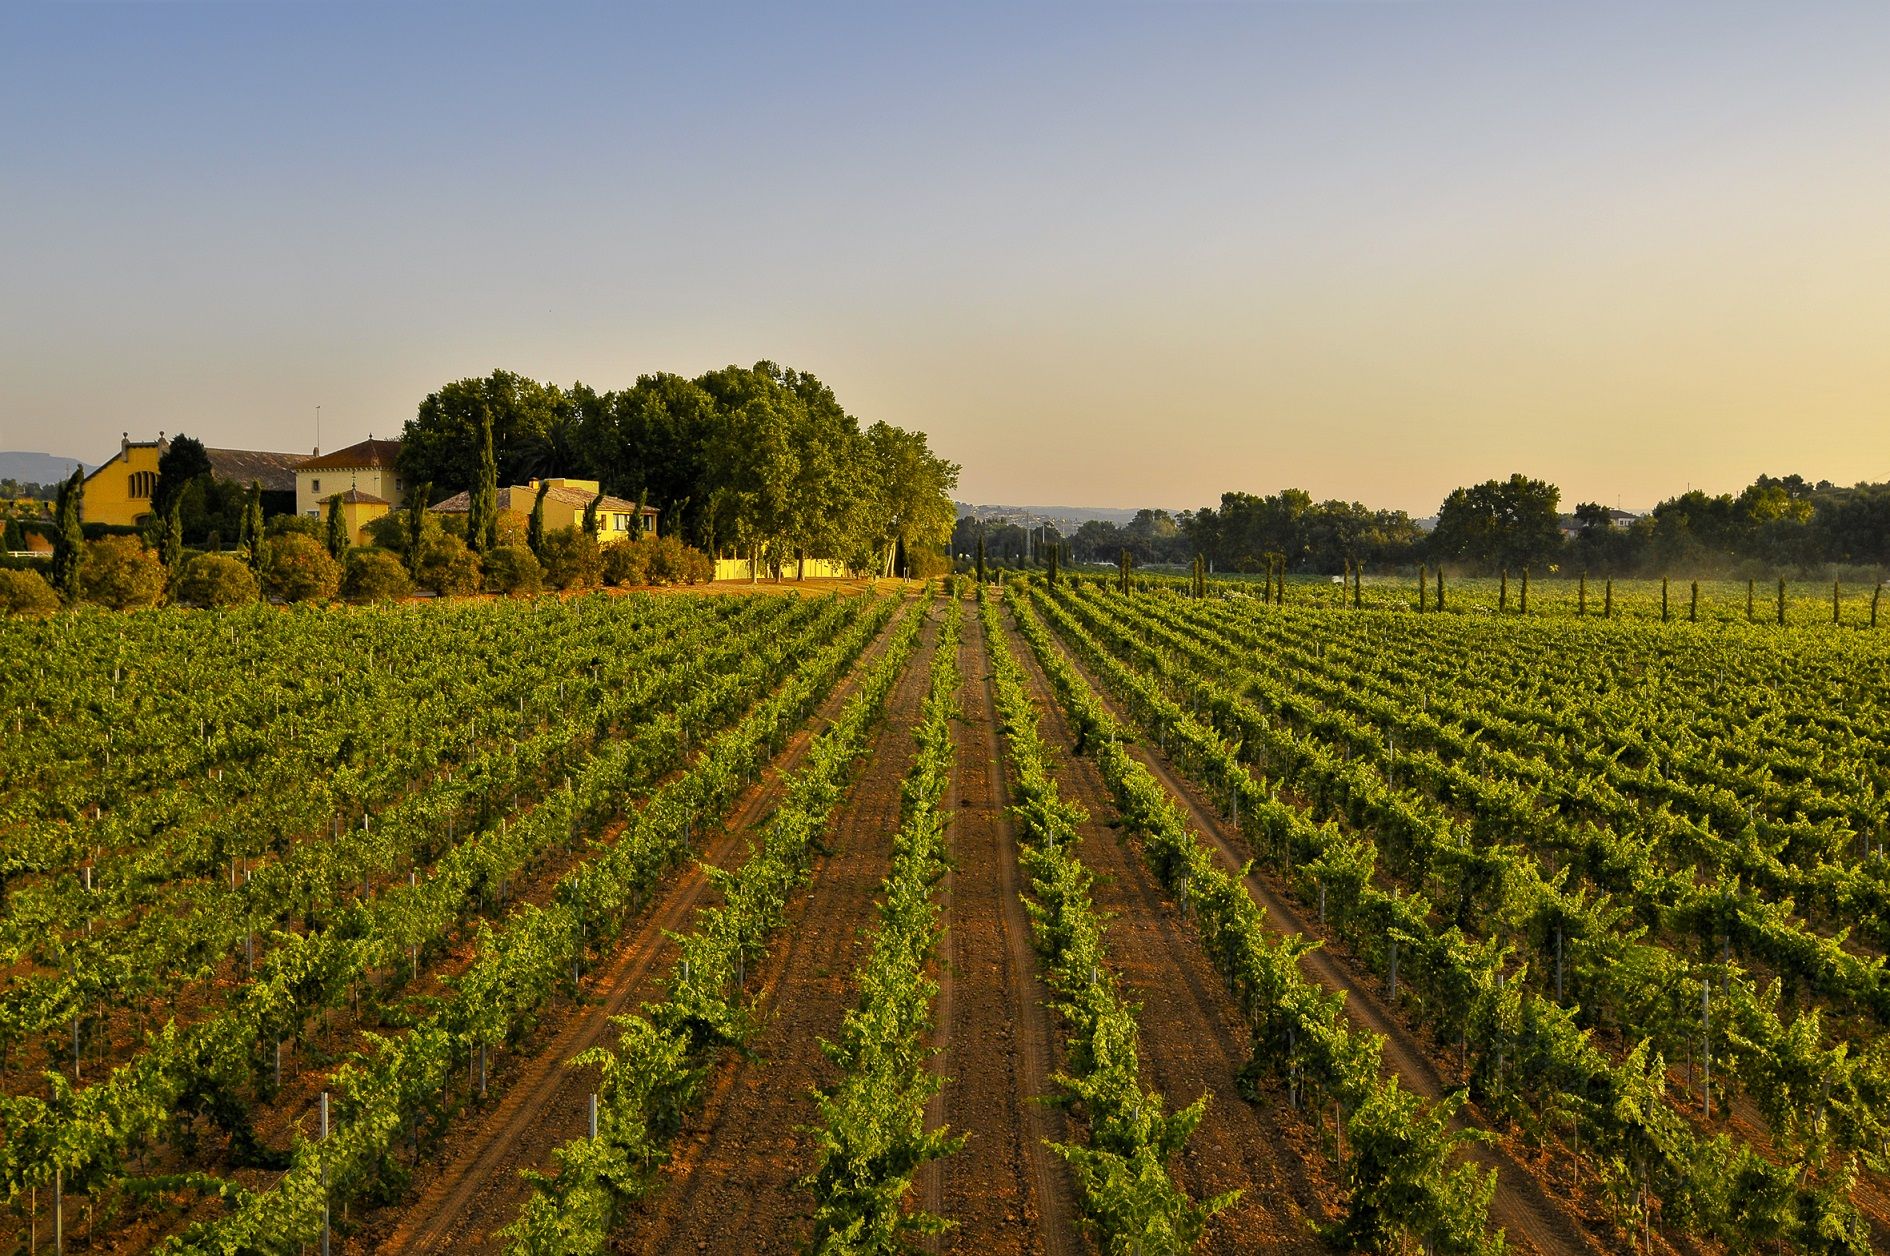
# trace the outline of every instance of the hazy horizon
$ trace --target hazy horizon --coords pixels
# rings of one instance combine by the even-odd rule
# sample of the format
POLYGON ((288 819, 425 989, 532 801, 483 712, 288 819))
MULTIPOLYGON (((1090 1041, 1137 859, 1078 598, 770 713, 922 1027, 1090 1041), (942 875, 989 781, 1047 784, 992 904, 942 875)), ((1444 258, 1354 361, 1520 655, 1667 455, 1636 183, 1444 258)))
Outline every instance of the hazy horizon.
POLYGON ((0 295, 0 446, 102 461, 120 439, 182 430, 217 445, 294 450, 335 446, 396 432, 431 388, 497 367, 602 388, 766 358, 814 372, 862 419, 919 428, 964 469, 960 501, 1182 507, 1286 487, 1427 515, 1454 486, 1520 471, 1558 483, 1565 498, 1643 507, 1690 486, 1732 492, 1763 471, 1847 483, 1890 476, 1890 10, 1880 5, 1310 5, 637 10, 423 5, 30 5, 0 11, 8 279, 0 295))

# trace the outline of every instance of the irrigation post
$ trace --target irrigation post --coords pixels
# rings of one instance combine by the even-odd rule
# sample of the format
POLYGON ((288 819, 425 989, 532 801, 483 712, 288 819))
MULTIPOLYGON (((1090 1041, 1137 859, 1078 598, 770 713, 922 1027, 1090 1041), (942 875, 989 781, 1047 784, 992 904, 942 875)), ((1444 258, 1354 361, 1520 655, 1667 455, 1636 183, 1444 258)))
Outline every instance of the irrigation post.
POLYGON ((63 1167, 55 1163, 54 1202, 55 1251, 59 1256, 63 1256, 63 1167))
POLYGON ((331 1234, 326 1143, 329 1136, 329 1091, 323 1091, 320 1095, 320 1115, 319 1120, 322 1149, 320 1161, 323 1207, 322 1256, 330 1256, 331 1234))
POLYGON ((592 1092, 589 1097, 588 1108, 588 1136, 590 1140, 595 1141, 598 1134, 598 1096, 596 1092, 592 1092))

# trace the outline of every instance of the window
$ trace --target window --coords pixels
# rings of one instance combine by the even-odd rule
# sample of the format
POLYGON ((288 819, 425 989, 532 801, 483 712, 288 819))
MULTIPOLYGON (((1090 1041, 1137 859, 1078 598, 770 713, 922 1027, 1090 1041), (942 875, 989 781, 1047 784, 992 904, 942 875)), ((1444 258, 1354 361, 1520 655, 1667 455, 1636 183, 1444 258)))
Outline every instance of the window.
POLYGON ((154 472, 141 471, 131 473, 129 477, 128 494, 131 499, 150 499, 154 493, 156 476, 154 472))
POLYGON ((312 479, 310 487, 312 492, 319 493, 321 490, 321 483, 319 479, 312 479))

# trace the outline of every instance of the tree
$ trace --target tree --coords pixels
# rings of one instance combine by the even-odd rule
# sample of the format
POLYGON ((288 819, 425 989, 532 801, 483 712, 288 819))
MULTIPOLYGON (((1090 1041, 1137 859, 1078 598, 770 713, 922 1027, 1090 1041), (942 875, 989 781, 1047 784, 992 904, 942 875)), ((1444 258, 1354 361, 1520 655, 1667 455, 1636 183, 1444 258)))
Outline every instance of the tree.
POLYGON ((542 561, 545 536, 544 529, 544 502, 550 487, 548 480, 540 483, 537 489, 528 522, 527 543, 533 554, 542 561))
POLYGON ((344 596, 353 601, 395 601, 407 597, 413 589, 405 568, 396 554, 384 549, 360 548, 348 554, 340 590, 344 596))
POLYGON ((246 559, 252 572, 259 572, 261 567, 264 530, 264 524, 260 483, 252 481, 245 510, 243 532, 246 559))
POLYGON ((491 417, 482 407, 480 459, 477 475, 470 490, 470 503, 467 521, 467 544, 474 552, 480 553, 496 547, 498 542, 497 467, 491 417))
POLYGON ((173 500, 164 514, 164 521, 159 550, 161 560, 167 569, 176 572, 183 559, 183 538, 180 501, 173 500))
POLYGON ((1435 558, 1455 561, 1486 570, 1508 567, 1545 566, 1559 555, 1563 544, 1560 530, 1559 489, 1545 482, 1514 474, 1506 481, 1491 480, 1474 486, 1454 490, 1440 507, 1437 524, 1430 537, 1429 550, 1435 558))
MULTIPOLYGON (((582 531, 586 535, 596 539, 599 529, 599 513, 605 494, 600 490, 587 504, 582 517, 582 531)), ((633 527, 640 528, 642 513, 641 501, 639 499, 633 527)))
POLYGON ((163 594, 166 576, 165 569, 157 554, 148 548, 137 536, 105 536, 87 545, 81 567, 82 588, 86 599, 119 610, 154 605, 163 594))
POLYGON ((278 537, 268 546, 263 575, 263 587, 271 594, 287 602, 328 601, 334 597, 340 581, 341 567, 325 546, 314 539, 297 533, 288 533, 278 537))
POLYGON ((85 547, 82 520, 82 506, 84 491, 84 474, 82 468, 75 468, 74 472, 61 488, 56 507, 56 528, 51 566, 51 586, 67 604, 77 601, 80 594, 80 569, 85 547))
POLYGON ((185 565, 176 586, 175 595, 179 602, 202 608, 219 608, 247 604, 257 600, 259 592, 256 576, 247 565, 236 559, 216 554, 202 554, 194 557, 185 565))
POLYGON ((543 564, 545 582, 563 591, 595 588, 602 578, 603 556, 594 534, 577 528, 566 526, 553 531, 544 538, 541 552, 537 555, 543 564))
POLYGON ((883 560, 877 564, 881 570, 896 570, 908 551, 919 547, 935 549, 951 543, 957 519, 952 497, 962 468, 931 453, 924 433, 909 432, 882 422, 873 424, 864 435, 870 458, 867 537, 883 560))
POLYGON ((49 616, 59 609, 60 599, 47 582, 38 572, 6 569, 0 569, 0 612, 10 616, 33 618, 49 616))
POLYGON ((483 556, 484 586, 488 592, 511 595, 524 595, 539 592, 542 582, 542 567, 527 547, 520 545, 495 546, 483 556))
POLYGON ((213 467, 203 444, 199 440, 180 434, 172 438, 158 459, 157 478, 152 498, 153 512, 163 517, 193 484, 213 476, 213 467))
POLYGON ((478 559, 459 538, 450 534, 442 533, 429 538, 423 543, 413 564, 415 582, 421 587, 430 590, 438 596, 465 596, 477 592, 480 586, 481 574, 478 559))
POLYGON ((577 422, 572 398, 562 390, 504 370, 495 370, 488 377, 454 380, 420 402, 416 417, 405 425, 397 465, 407 484, 431 482, 450 493, 474 489, 482 475, 487 443, 491 442, 495 482, 501 473, 509 484, 570 472, 576 461, 577 422))
POLYGON ((409 496, 406 518, 404 558, 411 569, 417 560, 427 534, 428 511, 427 506, 432 487, 430 483, 422 483, 409 496))
POLYGON ((340 561, 349 547, 350 541, 342 508, 342 494, 338 493, 328 497, 325 533, 325 544, 331 558, 340 561))

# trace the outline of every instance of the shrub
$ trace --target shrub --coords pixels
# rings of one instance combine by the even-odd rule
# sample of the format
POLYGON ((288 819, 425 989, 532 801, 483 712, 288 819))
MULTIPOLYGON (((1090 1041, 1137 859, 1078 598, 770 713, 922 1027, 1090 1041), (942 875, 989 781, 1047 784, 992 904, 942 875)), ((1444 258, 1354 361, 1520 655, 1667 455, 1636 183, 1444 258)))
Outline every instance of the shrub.
POLYGON ((496 517, 496 527, 498 547, 517 547, 528 548, 529 519, 527 515, 521 511, 507 509, 499 511, 496 517))
POLYGON ((605 582, 614 587, 625 587, 645 584, 648 580, 648 554, 645 544, 635 539, 622 539, 602 547, 602 575, 605 582))
POLYGON ((641 543, 650 546, 648 557, 648 579, 653 584, 690 584, 706 582, 713 578, 713 560, 706 554, 683 543, 673 536, 658 536, 641 543))
POLYGON ((465 596, 478 592, 482 583, 479 561, 458 535, 443 533, 430 539, 423 545, 414 569, 414 577, 419 586, 441 596, 465 596))
POLYGON ((334 598, 339 584, 342 569, 319 539, 297 533, 281 535, 268 545, 263 572, 263 587, 272 595, 288 602, 325 601, 334 598))
POLYGON ((163 595, 166 579, 165 569, 157 554, 134 535, 107 535, 87 545, 80 567, 81 588, 86 599, 119 610, 152 605, 163 595))
POLYGON ((254 603, 259 595, 257 581, 246 563, 234 558, 216 554, 200 554, 185 563, 174 593, 178 601, 202 608, 219 608, 254 603))
POLYGON ((356 601, 395 601, 406 597, 412 592, 412 584, 398 555, 387 549, 361 548, 348 551, 342 587, 343 596, 356 601))
POLYGON ((322 540, 326 534, 323 522, 319 519, 293 514, 282 514, 270 518, 265 525, 265 536, 272 539, 280 536, 292 534, 308 536, 313 539, 322 540))
POLYGON ((538 561, 526 546, 522 545, 502 545, 488 552, 484 557, 484 586, 487 592, 512 595, 525 595, 538 592, 541 588, 542 570, 538 561))
POLYGON ((48 582, 36 571, 0 569, 0 611, 9 616, 40 617, 50 615, 60 607, 59 599, 48 582))
POLYGON ((602 553, 595 536, 572 526, 566 526, 547 533, 542 540, 541 555, 546 583, 563 590, 582 590, 596 587, 601 582, 603 561, 602 553))

